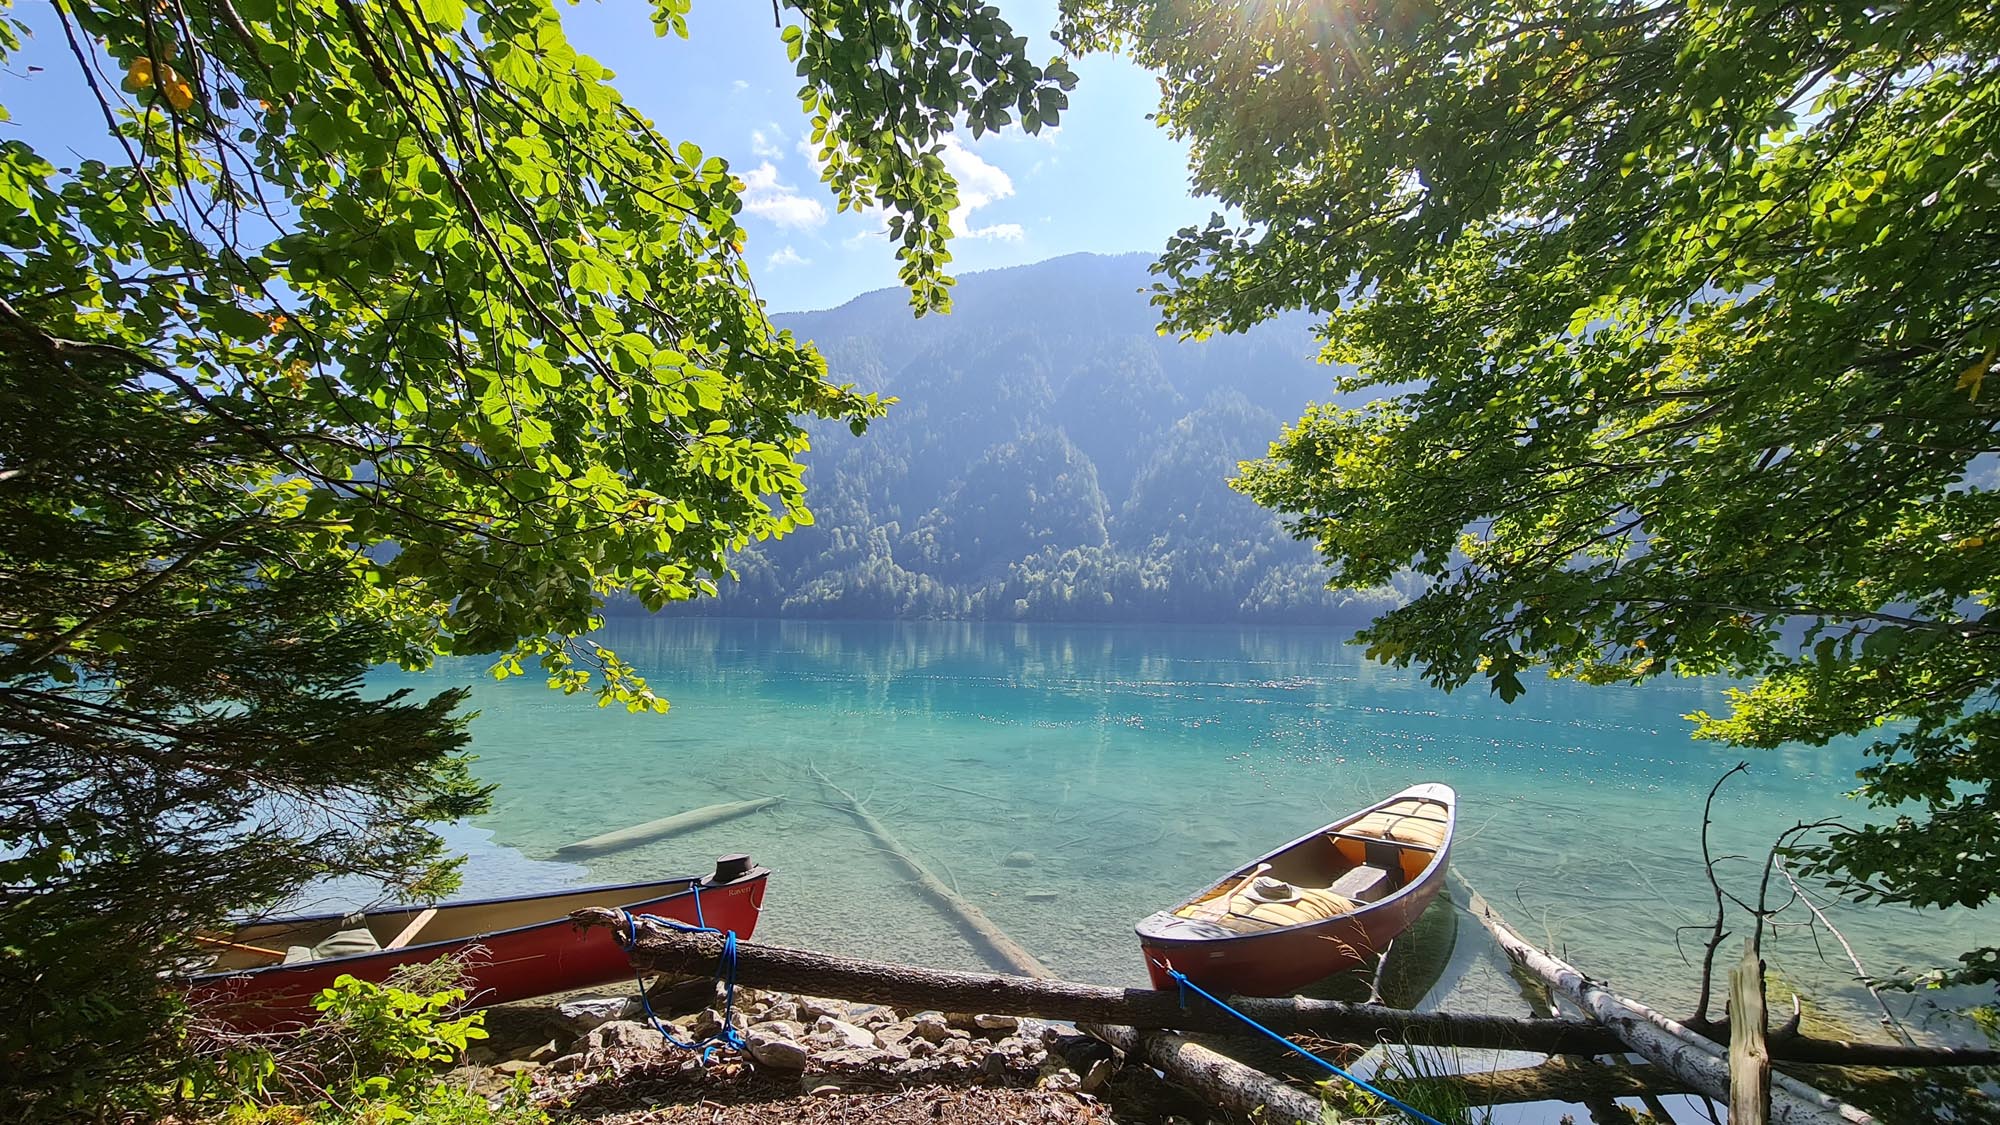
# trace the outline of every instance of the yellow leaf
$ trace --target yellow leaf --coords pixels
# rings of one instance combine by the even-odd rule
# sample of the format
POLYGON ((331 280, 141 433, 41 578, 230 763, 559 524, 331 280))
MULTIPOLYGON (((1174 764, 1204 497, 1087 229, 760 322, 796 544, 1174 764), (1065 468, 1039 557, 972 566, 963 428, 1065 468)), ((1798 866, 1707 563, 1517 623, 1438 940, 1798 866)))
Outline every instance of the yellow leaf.
POLYGON ((1983 536, 1973 536, 1958 541, 1955 545, 1956 549, 1965 550, 1972 549, 1980 547, 1984 545, 1986 541, 1983 536))
POLYGON ((170 105, 177 111, 187 110, 194 102, 194 95, 191 87, 187 82, 177 78, 170 78, 163 84, 162 88, 170 105))
POLYGON ((142 56, 133 60, 128 69, 126 80, 127 87, 134 90, 141 90, 152 86, 154 81, 154 66, 150 57, 142 56))
POLYGON ((1986 373, 1992 365, 1996 354, 1996 348, 1990 346, 1983 356, 1962 371, 1957 381, 1955 389, 1969 391, 1969 401, 1976 402, 1986 373))

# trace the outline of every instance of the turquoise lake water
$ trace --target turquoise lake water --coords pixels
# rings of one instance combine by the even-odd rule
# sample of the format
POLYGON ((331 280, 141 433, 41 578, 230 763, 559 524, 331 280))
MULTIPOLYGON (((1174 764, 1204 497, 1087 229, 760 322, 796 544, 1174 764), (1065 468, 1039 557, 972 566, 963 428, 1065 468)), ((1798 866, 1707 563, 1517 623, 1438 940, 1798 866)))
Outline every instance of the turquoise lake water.
MULTIPOLYGON (((1320 630, 617 619, 600 639, 641 667, 674 707, 668 716, 634 716, 548 691, 537 676, 494 683, 479 662, 453 662, 428 675, 379 674, 379 686, 474 684, 476 772, 500 787, 492 813, 451 833, 469 852, 466 893, 496 893, 705 870, 718 853, 747 850, 775 870, 758 940, 948 967, 982 967, 977 955, 813 779, 812 765, 864 799, 893 833, 1061 976, 1113 984, 1144 983, 1131 924, 1267 849, 1415 781, 1447 781, 1462 795, 1454 865, 1526 934, 1627 993, 1677 1015, 1691 1008, 1697 972, 1676 950, 1675 927, 1702 923, 1712 909, 1698 838, 1703 795, 1744 753, 1690 740, 1684 713, 1722 706, 1723 681, 1682 680, 1624 689, 1538 681, 1511 707, 1477 687, 1446 696, 1408 672, 1368 663, 1342 633, 1320 630), (769 795, 788 798, 778 808, 578 865, 547 861, 558 847, 599 833, 706 805, 769 795)), ((1749 754, 1751 773, 1732 780, 1718 804, 1717 853, 1763 856, 1776 833, 1802 819, 1861 814, 1843 795, 1861 758, 1858 746, 1749 754)), ((1872 971, 1945 963, 1993 922, 1978 915, 1832 905, 1828 910, 1872 971)), ((1834 942, 1793 927, 1774 936, 1773 964, 1857 1034, 1875 1034, 1879 1015, 1834 942)), ((1523 1013, 1523 1006, 1481 933, 1468 922, 1423 1004, 1523 1013)), ((1754 896, 1755 861, 1724 866, 1739 894, 1754 896)), ((1697 963, 1701 934, 1682 940, 1697 963)))

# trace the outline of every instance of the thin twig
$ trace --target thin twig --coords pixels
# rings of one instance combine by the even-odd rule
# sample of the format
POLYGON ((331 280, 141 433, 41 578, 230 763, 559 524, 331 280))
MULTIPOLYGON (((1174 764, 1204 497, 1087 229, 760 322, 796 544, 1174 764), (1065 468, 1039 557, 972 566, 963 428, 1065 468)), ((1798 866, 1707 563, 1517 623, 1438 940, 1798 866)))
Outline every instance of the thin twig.
POLYGON ((1791 885, 1819 923, 1838 941, 1854 968, 1857 979, 1874 999, 1883 1012, 1884 1022, 1908 1045, 1915 1046, 1915 1041, 1902 1023, 1894 1014, 1880 993, 1874 986, 1869 975, 1849 942, 1827 917, 1817 904, 1807 895, 1785 865, 1782 854, 1773 856, 1775 868, 1791 885))

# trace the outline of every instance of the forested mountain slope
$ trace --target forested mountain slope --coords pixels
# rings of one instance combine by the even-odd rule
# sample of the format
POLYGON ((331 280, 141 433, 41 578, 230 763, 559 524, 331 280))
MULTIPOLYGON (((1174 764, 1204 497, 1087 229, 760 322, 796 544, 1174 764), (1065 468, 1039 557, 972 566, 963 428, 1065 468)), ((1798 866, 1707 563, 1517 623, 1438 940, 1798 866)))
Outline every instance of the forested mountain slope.
POLYGON ((836 309, 780 317, 780 323, 819 344, 836 380, 900 398, 899 404, 860 439, 835 426, 818 428, 806 464, 815 525, 737 556, 740 581, 677 612, 820 617, 945 617, 1034 620, 1359 622, 1395 602, 1393 591, 1346 596, 1326 591, 1310 550, 1289 538, 1275 517, 1226 487, 1239 459, 1258 456, 1308 401, 1332 397, 1334 371, 1311 360, 1315 347, 1303 318, 1196 345, 1159 337, 1145 293, 1148 257, 1073 255, 1033 265, 961 277, 951 315, 914 320, 899 290, 868 293, 836 309))

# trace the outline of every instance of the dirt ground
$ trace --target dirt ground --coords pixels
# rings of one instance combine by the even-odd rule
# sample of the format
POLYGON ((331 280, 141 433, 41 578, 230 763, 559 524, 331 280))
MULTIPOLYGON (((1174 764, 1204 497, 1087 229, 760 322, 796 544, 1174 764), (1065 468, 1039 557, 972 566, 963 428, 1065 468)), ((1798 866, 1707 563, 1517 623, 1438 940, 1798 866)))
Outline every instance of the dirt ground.
POLYGON ((719 1061, 705 1070, 680 1064, 614 1060, 608 1068, 547 1091, 545 1104, 562 1125, 937 1125, 941 1122, 974 1125, 1143 1125, 1175 1119, 1200 1123, 1212 1116, 1172 1087, 1148 1081, 1152 1075, 1122 1072, 1099 1098, 1067 1092, 985 1082, 977 1079, 899 1087, 854 1076, 823 1074, 785 1078, 733 1061, 719 1061))

